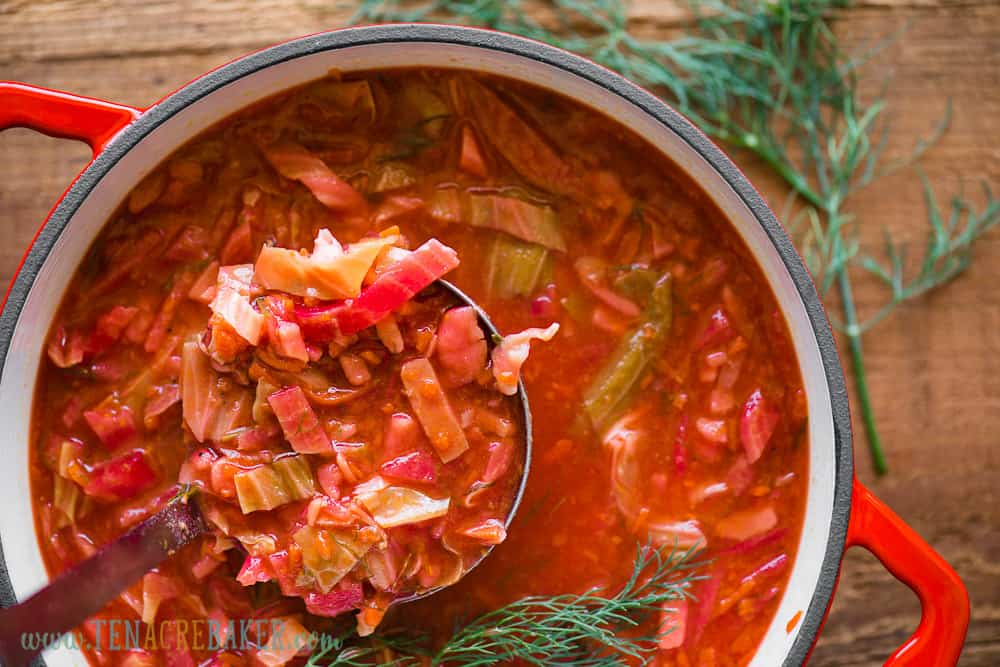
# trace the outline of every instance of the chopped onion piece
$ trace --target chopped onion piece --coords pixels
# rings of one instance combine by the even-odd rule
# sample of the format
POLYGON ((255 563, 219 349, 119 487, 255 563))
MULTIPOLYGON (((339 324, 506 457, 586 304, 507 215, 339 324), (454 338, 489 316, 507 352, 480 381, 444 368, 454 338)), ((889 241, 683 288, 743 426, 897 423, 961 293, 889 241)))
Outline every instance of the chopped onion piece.
POLYGON ((250 302, 251 286, 254 275, 253 264, 220 267, 218 272, 216 294, 210 305, 213 312, 227 323, 245 340, 252 345, 258 345, 264 326, 265 316, 254 309, 250 302))
POLYGON ((554 323, 545 329, 535 328, 530 328, 520 332, 504 336, 500 343, 492 350, 492 368, 499 390, 506 395, 516 395, 521 367, 527 359, 530 350, 530 342, 535 339, 549 342, 559 330, 559 323, 554 323))
POLYGON ((762 394, 760 389, 756 389, 748 398, 743 406, 740 424, 740 438, 749 462, 754 463, 760 458, 774 431, 780 418, 780 414, 777 409, 772 406, 762 394))
POLYGON ((703 548, 707 545, 707 541, 698 521, 694 520, 683 521, 649 522, 647 528, 651 542, 657 547, 668 546, 684 549, 695 548, 703 548))
POLYGON ((769 504, 762 507, 738 511, 722 519, 716 524, 715 533, 721 537, 733 540, 745 540, 768 531, 777 525, 777 515, 773 507, 769 504))

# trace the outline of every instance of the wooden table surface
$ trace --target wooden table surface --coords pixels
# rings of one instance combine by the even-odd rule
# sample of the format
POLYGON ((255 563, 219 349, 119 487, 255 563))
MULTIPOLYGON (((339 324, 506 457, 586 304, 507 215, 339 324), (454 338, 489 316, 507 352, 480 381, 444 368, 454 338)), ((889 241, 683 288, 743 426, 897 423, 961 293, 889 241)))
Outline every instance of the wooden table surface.
MULTIPOLYGON (((954 284, 893 316, 865 339, 869 378, 892 473, 875 480, 861 435, 856 444, 859 475, 958 569, 972 593, 972 621, 961 665, 1000 666, 1000 372, 1000 232, 983 239, 971 270, 954 284)), ((0 0, 0 79, 19 80, 143 107, 194 77, 234 57, 281 40, 343 25, 351 9, 337 0, 220 0, 213 2, 146 0, 0 0)), ((848 44, 858 44, 909 26, 904 34, 872 67, 872 90, 888 71, 894 75, 891 91, 894 140, 889 151, 901 156, 910 140, 929 131, 951 97, 955 118, 945 139, 926 156, 922 166, 944 199, 963 178, 971 184, 984 177, 1000 191, 1000 4, 993 2, 922 0, 863 0, 839 17, 836 28, 848 44)), ((917 626, 918 600, 869 554, 855 549, 847 556, 836 601, 813 662, 817 665, 878 665, 917 626)), ((0 134, 0 281, 7 284, 25 247, 52 203, 89 157, 87 147, 17 129, 0 134)), ((880 181, 858 196, 850 210, 862 221, 862 239, 876 244, 883 228, 918 242, 923 239, 924 210, 918 183, 911 172, 880 181)), ((674 7, 659 0, 636 0, 631 8, 637 27, 650 34, 674 28, 680 16, 674 7)), ((734 156, 773 203, 780 205, 785 191, 765 169, 745 156, 734 156)), ((877 284, 859 280, 855 295, 862 309, 876 306, 883 297, 877 284)))

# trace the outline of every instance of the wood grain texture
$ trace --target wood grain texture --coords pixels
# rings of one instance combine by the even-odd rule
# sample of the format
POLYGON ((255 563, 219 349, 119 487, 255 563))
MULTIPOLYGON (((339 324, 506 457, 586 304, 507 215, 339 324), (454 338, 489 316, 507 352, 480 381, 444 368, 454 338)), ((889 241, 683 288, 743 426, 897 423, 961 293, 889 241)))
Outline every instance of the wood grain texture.
MULTIPOLYGON (((981 242, 972 269, 952 285, 893 316, 865 339, 869 377, 892 472, 881 481, 873 478, 862 437, 856 445, 859 476, 955 566, 970 587, 974 616, 961 664, 973 667, 1000 665, 1000 375, 1000 233, 981 242)), ((193 1, 51 0, 44 2, 0 0, 0 76, 143 106, 224 61, 282 39, 341 26, 352 9, 334 0, 193 1)), ((905 34, 871 67, 867 90, 877 91, 883 76, 892 71, 893 155, 903 155, 916 136, 927 134, 951 97, 955 118, 945 139, 928 154, 922 165, 943 200, 964 180, 985 179, 1000 187, 1000 6, 996 1, 864 0, 837 18, 837 29, 849 45, 863 45, 907 26, 905 34)), ((916 626, 920 608, 914 596, 868 554, 851 552, 846 559, 836 602, 812 664, 842 667, 879 664, 916 626)), ((87 147, 16 130, 0 134, 0 281, 8 282, 26 245, 45 213, 89 156, 87 147)), ((919 184, 910 171, 882 180, 858 195, 851 206, 865 243, 879 244, 883 227, 918 244, 923 239, 925 214, 919 184)), ((637 29, 648 35, 675 28, 686 15, 661 0, 635 0, 632 10, 637 29)), ((776 207, 784 201, 785 190, 766 169, 746 155, 734 156, 776 207)), ((859 278, 855 294, 862 310, 875 308, 883 298, 879 285, 859 278)))

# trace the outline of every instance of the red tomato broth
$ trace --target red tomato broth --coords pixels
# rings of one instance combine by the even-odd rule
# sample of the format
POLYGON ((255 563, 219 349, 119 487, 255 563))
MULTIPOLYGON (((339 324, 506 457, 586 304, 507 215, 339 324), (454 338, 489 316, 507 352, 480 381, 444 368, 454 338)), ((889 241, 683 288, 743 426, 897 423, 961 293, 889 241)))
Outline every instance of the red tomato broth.
MULTIPOLYGON (((375 121, 360 98, 339 107, 321 82, 285 93, 241 112, 187 144, 140 184, 100 236, 67 292, 53 331, 85 329, 116 304, 138 306, 138 318, 154 318, 186 265, 192 274, 223 253, 227 263, 253 260, 252 252, 270 237, 281 247, 310 247, 318 228, 330 228, 341 241, 355 241, 370 229, 397 224, 414 246, 432 236, 457 249, 463 263, 448 277, 480 303, 503 333, 560 322, 562 329, 551 342, 534 346, 523 373, 535 418, 533 466, 523 503, 506 539, 473 573, 431 599, 391 608, 385 626, 419 629, 443 641, 457 622, 527 595, 580 592, 596 585, 613 590, 627 575, 649 519, 697 520, 706 537, 716 595, 711 611, 691 610, 684 646, 660 653, 659 664, 746 664, 774 616, 795 555, 805 506, 808 463, 805 398, 794 348, 772 291, 743 242, 707 196, 670 161, 622 126, 582 105, 522 83, 432 70, 402 70, 349 77, 370 82, 375 121), (640 415, 635 494, 641 517, 623 517, 610 481, 611 455, 598 437, 578 429, 581 395, 633 322, 584 285, 573 260, 596 256, 612 267, 642 262, 673 277, 673 322, 665 345, 626 411, 640 415), (490 254, 502 233, 454 222, 428 211, 441 183, 548 204, 556 213, 567 251, 549 251, 543 275, 530 295, 509 297, 489 284, 490 254), (374 222, 334 212, 298 183, 278 177, 255 145, 280 137, 296 140, 367 197, 374 222), (747 464, 739 426, 745 402, 758 389, 778 419, 758 461, 747 464), (745 539, 726 538, 716 532, 734 512, 773 509, 775 526, 745 539), (532 170, 516 153, 526 131, 542 133, 554 154, 572 167, 532 170), (729 389, 733 406, 713 416, 712 394, 724 365, 739 359, 738 374, 729 389), (783 553, 788 561, 748 587, 741 580, 783 553), (438 118, 413 90, 432 92, 449 116, 438 118), (716 443, 700 433, 697 420, 723 421, 716 443), (528 123, 522 127, 497 110, 498 101, 528 123), (721 335, 711 314, 722 308, 727 326, 721 335), (404 164, 410 175, 387 174, 384 165, 404 164), (405 185, 379 194, 379 178, 405 185), (460 153, 472 141, 478 141, 479 159, 460 153), (721 352, 728 354, 714 369, 705 357, 721 352), (500 132, 504 149, 492 144, 487 132, 500 132), (488 119, 467 97, 496 112, 488 119)), ((187 453, 176 408, 154 418, 136 447, 155 452, 156 487, 79 519, 77 526, 53 530, 51 433, 79 438, 88 454, 101 449, 79 415, 148 366, 170 370, 178 364, 168 342, 205 325, 206 306, 183 298, 157 352, 145 353, 140 345, 116 345, 68 371, 43 361, 35 406, 32 478, 39 538, 50 573, 60 571, 147 514, 168 492, 187 453)), ((164 603, 161 614, 198 617, 198 599, 232 614, 251 614, 254 594, 233 581, 240 563, 226 562, 201 582, 192 577, 191 566, 210 549, 206 542, 189 546, 160 570, 177 579, 185 594, 164 603)), ((136 618, 134 609, 118 600, 103 613, 110 618, 136 618)), ((272 602, 287 613, 302 611, 296 600, 280 598, 272 602)), ((121 664, 121 655, 91 655, 98 664, 121 664)), ((328 621, 312 617, 310 627, 328 627, 328 621)))

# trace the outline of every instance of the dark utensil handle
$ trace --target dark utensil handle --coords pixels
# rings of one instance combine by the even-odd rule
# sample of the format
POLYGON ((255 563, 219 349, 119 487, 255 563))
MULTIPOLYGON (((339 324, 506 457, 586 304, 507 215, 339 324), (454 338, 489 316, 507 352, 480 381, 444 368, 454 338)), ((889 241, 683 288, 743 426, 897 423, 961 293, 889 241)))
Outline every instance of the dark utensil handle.
POLYGON ((26 641, 27 633, 55 637, 71 630, 99 611, 146 573, 189 542, 205 532, 207 528, 196 504, 190 496, 183 495, 153 515, 101 549, 98 553, 63 573, 47 586, 22 603, 0 611, 0 662, 6 667, 17 667, 28 664, 46 646, 37 646, 41 642, 26 641))

